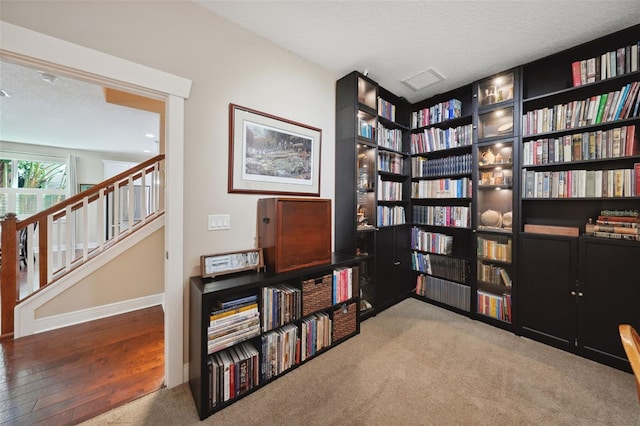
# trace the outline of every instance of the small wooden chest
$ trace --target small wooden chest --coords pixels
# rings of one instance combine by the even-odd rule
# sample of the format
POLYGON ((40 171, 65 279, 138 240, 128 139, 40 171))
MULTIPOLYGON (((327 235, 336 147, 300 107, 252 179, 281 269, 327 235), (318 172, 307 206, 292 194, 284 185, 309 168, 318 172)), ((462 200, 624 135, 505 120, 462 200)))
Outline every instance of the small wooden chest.
POLYGON ((327 199, 307 198, 268 198, 258 200, 257 224, 258 232, 258 247, 263 248, 267 270, 277 273, 294 270, 306 267, 331 263, 331 200, 327 199))

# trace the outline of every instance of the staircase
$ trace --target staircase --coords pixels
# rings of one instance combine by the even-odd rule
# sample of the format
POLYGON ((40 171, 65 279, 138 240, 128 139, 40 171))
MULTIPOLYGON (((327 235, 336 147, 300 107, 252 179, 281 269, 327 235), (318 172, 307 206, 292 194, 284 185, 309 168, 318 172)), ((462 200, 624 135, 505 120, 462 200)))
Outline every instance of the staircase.
POLYGON ((164 213, 163 179, 164 155, 159 155, 64 201, 23 220, 18 220, 14 213, 7 214, 1 222, 0 307, 0 338, 13 336, 15 328, 15 316, 16 307, 39 292, 58 284, 78 271, 87 267, 107 254, 127 245, 120 243, 133 240, 132 235, 143 229, 149 229, 150 224, 157 225, 164 213))

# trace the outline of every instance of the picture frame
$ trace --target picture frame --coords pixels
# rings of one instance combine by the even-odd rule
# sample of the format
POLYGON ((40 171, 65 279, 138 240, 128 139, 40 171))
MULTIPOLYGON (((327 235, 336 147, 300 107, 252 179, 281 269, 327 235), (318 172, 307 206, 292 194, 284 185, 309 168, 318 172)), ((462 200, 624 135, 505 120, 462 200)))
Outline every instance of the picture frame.
POLYGON ((231 103, 229 107, 229 146, 228 193, 248 193, 314 196, 320 196, 320 179, 321 129, 241 106, 231 103))
POLYGON ((78 193, 85 191, 96 185, 92 184, 84 184, 80 183, 79 185, 78 183, 78 193))
POLYGON ((254 270, 258 271, 265 268, 263 252, 262 248, 253 249, 233 252, 228 252, 201 256, 201 277, 212 278, 221 275, 250 270, 254 270))

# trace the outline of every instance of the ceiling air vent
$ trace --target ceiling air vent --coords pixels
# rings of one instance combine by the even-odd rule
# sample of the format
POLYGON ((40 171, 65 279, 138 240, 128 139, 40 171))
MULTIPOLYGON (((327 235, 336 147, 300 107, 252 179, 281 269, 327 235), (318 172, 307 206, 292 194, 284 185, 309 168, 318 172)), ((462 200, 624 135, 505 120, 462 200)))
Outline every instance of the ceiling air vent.
POLYGON ((445 80, 445 77, 440 73, 431 67, 417 74, 401 81, 406 85, 415 91, 418 91, 438 83, 445 80))

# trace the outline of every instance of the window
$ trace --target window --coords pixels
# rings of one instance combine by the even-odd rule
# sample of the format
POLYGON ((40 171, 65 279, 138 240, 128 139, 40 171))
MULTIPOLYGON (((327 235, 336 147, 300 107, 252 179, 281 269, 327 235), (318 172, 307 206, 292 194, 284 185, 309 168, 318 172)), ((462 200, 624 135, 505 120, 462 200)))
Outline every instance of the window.
POLYGON ((71 195, 69 181, 69 167, 70 161, 69 157, 23 154, 0 152, 0 217, 10 212, 14 212, 22 219, 48 208, 62 201, 71 195))

